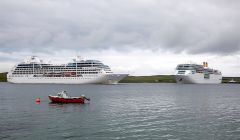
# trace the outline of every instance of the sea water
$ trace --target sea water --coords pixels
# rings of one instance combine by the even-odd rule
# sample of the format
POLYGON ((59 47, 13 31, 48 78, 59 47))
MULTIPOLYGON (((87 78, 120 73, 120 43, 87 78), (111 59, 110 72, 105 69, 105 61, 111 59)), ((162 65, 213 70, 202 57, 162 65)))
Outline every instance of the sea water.
POLYGON ((154 139, 171 139, 180 140, 215 139, 219 140, 234 139, 240 139, 240 85, 236 84, 203 85, 191 84, 129 84, 107 85, 97 85, 93 84, 79 85, 41 84, 18 84, 0 83, 0 139, 20 139, 24 140, 49 139, 53 140, 68 139, 94 140, 123 139, 135 140, 154 139), (79 96, 83 94, 91 99, 89 103, 83 104, 52 104, 48 99, 48 95, 54 95, 61 90, 65 90, 72 96, 79 96), (41 98, 40 104, 35 102, 35 98, 41 98))

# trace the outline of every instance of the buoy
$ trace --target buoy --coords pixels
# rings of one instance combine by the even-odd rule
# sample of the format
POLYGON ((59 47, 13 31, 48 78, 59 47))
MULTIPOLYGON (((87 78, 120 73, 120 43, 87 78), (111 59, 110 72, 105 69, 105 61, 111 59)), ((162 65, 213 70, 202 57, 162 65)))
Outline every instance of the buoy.
POLYGON ((39 102, 37 103, 41 102, 40 98, 36 98, 36 102, 39 102))

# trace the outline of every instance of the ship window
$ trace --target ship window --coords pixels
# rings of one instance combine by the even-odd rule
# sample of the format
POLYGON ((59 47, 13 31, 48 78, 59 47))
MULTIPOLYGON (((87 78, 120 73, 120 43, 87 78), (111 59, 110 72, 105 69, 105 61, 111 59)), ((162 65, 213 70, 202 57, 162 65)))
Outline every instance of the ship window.
POLYGON ((209 79, 210 78, 210 74, 208 70, 204 70, 204 79, 209 79))
POLYGON ((209 79, 210 78, 210 74, 209 73, 205 73, 204 75, 204 79, 209 79))
POLYGON ((178 74, 185 74, 185 71, 181 70, 183 71, 178 71, 178 74))

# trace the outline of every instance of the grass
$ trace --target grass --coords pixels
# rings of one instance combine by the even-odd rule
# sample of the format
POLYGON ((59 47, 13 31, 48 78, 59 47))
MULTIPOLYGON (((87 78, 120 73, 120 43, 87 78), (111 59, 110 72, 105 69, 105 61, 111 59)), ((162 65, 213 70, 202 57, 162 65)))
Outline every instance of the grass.
POLYGON ((0 73, 0 82, 7 82, 7 73, 0 73))
MULTIPOLYGON (((120 81, 120 83, 175 83, 175 79, 174 79, 173 75, 155 75, 151 76, 129 76, 120 81)), ((222 83, 228 83, 231 79, 232 81, 232 79, 236 81, 236 83, 240 84, 240 77, 223 77, 222 83)), ((0 73, 0 82, 7 82, 7 74, 6 72, 4 73, 0 73)))
POLYGON ((223 83, 227 83, 231 80, 233 79, 235 81, 237 81, 235 82, 240 84, 240 77, 223 77, 222 82, 223 83))
POLYGON ((173 76, 171 75, 156 75, 152 76, 129 76, 120 81, 120 83, 175 83, 175 80, 173 76))
MULTIPOLYGON (((176 82, 173 76, 174 75, 156 75, 152 76, 129 76, 120 81, 120 83, 174 83, 176 82)), ((233 79, 234 81, 235 79, 236 83, 240 84, 240 77, 223 77, 222 82, 223 83, 229 83, 229 81, 233 79)))

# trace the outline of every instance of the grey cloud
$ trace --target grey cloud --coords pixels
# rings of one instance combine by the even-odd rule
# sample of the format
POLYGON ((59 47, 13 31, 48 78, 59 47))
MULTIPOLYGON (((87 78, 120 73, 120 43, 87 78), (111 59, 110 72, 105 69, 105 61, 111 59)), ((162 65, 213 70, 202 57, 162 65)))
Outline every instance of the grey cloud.
POLYGON ((240 28, 238 27, 240 18, 238 10, 240 7, 240 2, 233 0, 204 0, 200 1, 190 0, 181 1, 175 0, 170 1, 168 0, 134 0, 130 1, 104 0, 100 1, 92 0, 71 0, 67 1, 61 0, 44 0, 40 1, 28 0, 24 0, 17 2, 13 0, 2 0, 0 4, 0 51, 4 52, 25 51, 38 51, 51 53, 52 51, 62 49, 68 49, 82 51, 110 49, 108 48, 124 51, 138 49, 147 49, 154 50, 159 49, 178 53, 184 51, 191 54, 200 53, 229 54, 239 52, 240 48, 240 28))

